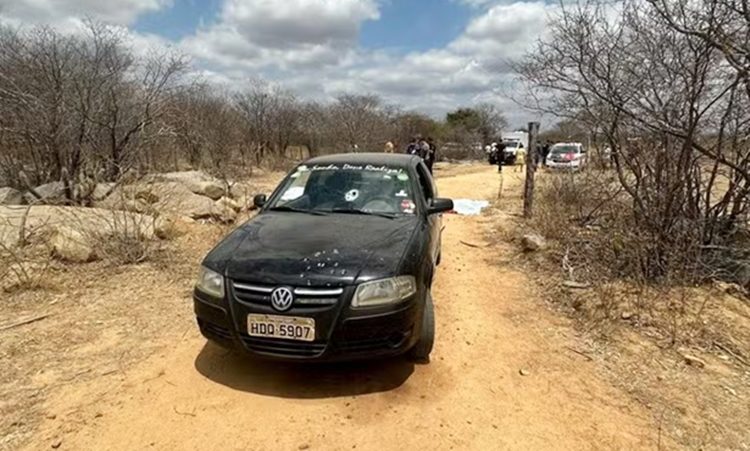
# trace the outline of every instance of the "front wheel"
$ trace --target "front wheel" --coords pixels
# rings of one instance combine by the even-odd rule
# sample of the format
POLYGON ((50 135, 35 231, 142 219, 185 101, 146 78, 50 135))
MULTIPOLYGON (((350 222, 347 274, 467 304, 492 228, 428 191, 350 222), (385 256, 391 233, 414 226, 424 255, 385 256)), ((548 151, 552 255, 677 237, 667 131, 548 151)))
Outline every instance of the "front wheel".
POLYGON ((435 329, 434 308, 430 290, 428 290, 426 295, 425 306, 423 314, 421 331, 419 339, 410 352, 410 357, 417 362, 425 363, 429 363, 429 357, 434 345, 435 329))

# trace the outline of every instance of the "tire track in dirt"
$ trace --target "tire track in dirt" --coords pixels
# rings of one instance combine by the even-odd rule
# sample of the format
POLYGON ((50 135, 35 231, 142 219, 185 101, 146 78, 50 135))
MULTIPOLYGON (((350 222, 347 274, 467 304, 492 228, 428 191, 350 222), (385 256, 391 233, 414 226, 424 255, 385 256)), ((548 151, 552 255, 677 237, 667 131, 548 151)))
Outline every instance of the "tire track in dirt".
MULTIPOLYGON (((185 336, 163 338, 164 351, 134 368, 66 389, 47 403, 46 410, 65 414, 44 421, 30 449, 48 449, 51 441, 62 437, 62 449, 320 449, 333 450, 356 449, 635 449, 656 447, 657 432, 648 412, 600 379, 593 364, 564 350, 575 341, 571 329, 534 299, 528 280, 521 272, 491 264, 499 255, 512 251, 500 245, 474 248, 460 242, 484 243, 489 218, 446 215, 443 239, 443 261, 435 280, 437 338, 431 364, 415 366, 405 360, 339 365, 294 366, 251 361, 206 343, 191 324, 185 324, 185 336), (528 369, 528 376, 519 374, 520 368, 528 369)), ((498 176, 491 167, 478 167, 474 172, 438 179, 441 195, 453 197, 492 198, 497 194, 498 176)), ((505 192, 512 197, 520 191, 520 177, 506 173, 505 192)))

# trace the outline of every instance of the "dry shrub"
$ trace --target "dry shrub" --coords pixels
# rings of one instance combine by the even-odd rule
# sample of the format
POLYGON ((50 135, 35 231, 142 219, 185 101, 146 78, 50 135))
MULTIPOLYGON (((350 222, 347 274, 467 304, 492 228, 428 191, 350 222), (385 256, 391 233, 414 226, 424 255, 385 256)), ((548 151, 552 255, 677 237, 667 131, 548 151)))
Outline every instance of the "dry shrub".
POLYGON ((638 227, 631 198, 622 191, 614 171, 590 170, 578 173, 547 173, 540 177, 532 226, 553 242, 548 257, 561 273, 562 278, 590 284, 591 290, 567 290, 568 296, 560 296, 591 328, 606 334, 612 322, 626 319, 640 326, 653 327, 655 335, 667 344, 698 340, 707 333, 704 317, 706 306, 711 302, 696 286, 717 279, 737 282, 742 269, 748 265, 747 246, 743 245, 744 235, 737 234, 729 246, 704 246, 693 231, 700 228, 686 220, 676 230, 662 261, 653 260, 654 246, 664 246, 653 238, 657 235, 638 227), (656 273, 653 265, 663 265, 656 273))
POLYGON ((121 264, 131 264, 140 263, 150 258, 158 247, 158 242, 149 230, 153 230, 156 219, 145 215, 134 215, 123 212, 112 211, 108 219, 109 229, 103 234, 94 235, 98 242, 97 251, 101 253, 102 258, 111 262, 121 264))
POLYGON ((50 265, 49 253, 48 250, 30 246, 20 247, 11 247, 0 243, 0 290, 7 292, 21 290, 32 290, 40 288, 44 286, 50 265))
MULTIPOLYGON (((151 259, 164 247, 164 241, 176 237, 177 231, 172 222, 155 207, 144 201, 139 204, 139 212, 115 209, 77 209, 61 212, 64 216, 62 230, 68 228, 74 245, 80 245, 91 250, 91 259, 103 260, 113 265, 128 264, 137 264, 151 259)), ((131 204, 133 199, 126 199, 123 194, 122 205, 127 208, 131 204)))
POLYGON ((29 208, 25 207, 21 222, 17 225, 8 219, 0 223, 0 290, 7 291, 38 289, 44 285, 50 264, 49 255, 49 248, 42 242, 37 242, 36 238, 42 226, 28 227, 26 223, 29 208))
POLYGON ((567 275, 590 281, 623 279, 639 283, 652 283, 666 285, 691 285, 716 279, 745 284, 750 267, 747 232, 740 229, 721 245, 705 245, 702 240, 700 219, 677 218, 671 226, 671 233, 666 236, 663 231, 649 228, 645 221, 639 219, 631 197, 626 194, 613 171, 592 170, 576 173, 549 173, 540 178, 533 226, 546 237, 556 242, 560 261, 564 263, 567 275))

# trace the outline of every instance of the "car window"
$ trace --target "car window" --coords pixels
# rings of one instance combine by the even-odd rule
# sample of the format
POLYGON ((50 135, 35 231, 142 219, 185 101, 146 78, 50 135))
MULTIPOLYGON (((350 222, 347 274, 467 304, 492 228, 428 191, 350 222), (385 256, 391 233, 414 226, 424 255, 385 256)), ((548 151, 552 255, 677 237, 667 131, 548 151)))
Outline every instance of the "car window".
POLYGON ((299 166, 288 176, 275 199, 268 205, 270 209, 284 206, 300 209, 323 212, 344 211, 364 211, 374 213, 413 215, 416 209, 414 193, 408 171, 402 168, 383 166, 339 164, 325 165, 299 166))
POLYGON ((558 154, 577 153, 581 150, 578 146, 568 145, 555 145, 551 150, 552 155, 553 154, 558 154))
POLYGON ((428 171, 424 164, 425 163, 418 163, 417 170, 419 178, 419 182, 423 197, 427 205, 429 205, 430 201, 434 199, 435 195, 433 187, 433 183, 428 171))

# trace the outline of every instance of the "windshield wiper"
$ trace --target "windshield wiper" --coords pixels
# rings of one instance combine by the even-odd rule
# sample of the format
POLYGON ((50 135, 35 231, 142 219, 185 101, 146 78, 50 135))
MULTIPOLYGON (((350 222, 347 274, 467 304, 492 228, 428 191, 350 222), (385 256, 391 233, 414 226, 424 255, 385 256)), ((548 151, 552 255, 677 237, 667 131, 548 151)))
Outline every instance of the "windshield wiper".
POLYGON ((394 219, 398 217, 397 215, 388 213, 376 212, 357 209, 336 208, 329 211, 333 213, 355 214, 377 216, 390 219, 394 219))
POLYGON ((286 205, 279 205, 281 206, 277 206, 267 209, 270 211, 282 211, 302 213, 310 214, 314 215, 323 216, 327 215, 327 213, 322 211, 303 209, 286 205))

